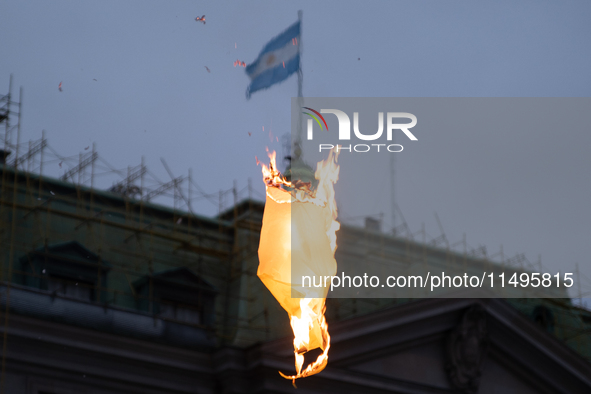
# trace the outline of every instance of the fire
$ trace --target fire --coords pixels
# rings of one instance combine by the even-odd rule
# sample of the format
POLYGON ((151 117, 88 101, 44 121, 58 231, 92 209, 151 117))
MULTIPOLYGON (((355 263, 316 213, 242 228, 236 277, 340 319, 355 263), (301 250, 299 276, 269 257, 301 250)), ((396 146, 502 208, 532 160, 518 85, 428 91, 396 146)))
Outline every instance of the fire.
POLYGON ((324 314, 329 282, 325 287, 303 287, 302 277, 306 275, 331 276, 336 274, 336 262, 334 255, 336 248, 336 232, 340 227, 337 218, 334 184, 338 180, 339 168, 337 164, 338 152, 331 151, 327 159, 318 163, 315 175, 317 185, 295 179, 290 181, 284 178, 278 170, 276 164, 276 153, 267 151, 270 158, 269 166, 262 164, 263 179, 266 185, 266 202, 259 251, 260 262, 257 274, 288 314, 294 335, 295 375, 287 375, 279 372, 282 377, 292 380, 294 387, 296 379, 313 375, 323 370, 327 365, 330 340, 327 323, 324 314), (304 353, 319 347, 323 352, 316 360, 303 369, 304 353))
POLYGON ((234 63, 234 67, 238 66, 245 67, 246 67, 246 63, 244 61, 236 60, 234 63))

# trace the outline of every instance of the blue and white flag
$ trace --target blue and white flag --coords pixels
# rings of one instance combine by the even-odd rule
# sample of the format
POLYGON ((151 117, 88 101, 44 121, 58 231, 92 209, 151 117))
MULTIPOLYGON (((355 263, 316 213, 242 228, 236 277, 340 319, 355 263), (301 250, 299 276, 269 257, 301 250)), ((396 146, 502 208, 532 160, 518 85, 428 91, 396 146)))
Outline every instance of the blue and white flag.
POLYGON ((282 33, 270 41, 263 49, 256 60, 246 67, 246 72, 250 78, 251 82, 247 89, 246 94, 247 98, 256 91, 268 88, 274 84, 281 82, 300 69, 300 22, 298 21, 282 33))

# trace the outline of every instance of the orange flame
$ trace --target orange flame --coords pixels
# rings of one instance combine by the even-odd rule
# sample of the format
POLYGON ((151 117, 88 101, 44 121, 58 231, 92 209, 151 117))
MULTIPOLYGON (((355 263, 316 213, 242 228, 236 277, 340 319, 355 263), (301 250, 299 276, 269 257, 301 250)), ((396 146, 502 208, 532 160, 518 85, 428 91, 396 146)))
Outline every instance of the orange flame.
POLYGON ((234 63, 234 67, 238 66, 245 67, 246 67, 246 63, 242 61, 238 60, 237 59, 234 63))
POLYGON ((270 159, 270 163, 268 168, 264 163, 260 162, 256 156, 255 157, 258 166, 260 163, 262 166, 263 179, 267 187, 271 186, 280 188, 282 186, 293 187, 292 182, 287 181, 282 177, 280 172, 276 166, 276 153, 274 150, 271 154, 267 147, 267 152, 270 159))
MULTIPOLYGON (((276 168, 276 152, 268 153, 270 160, 269 167, 262 163, 262 170, 269 208, 265 207, 265 214, 271 217, 263 217, 263 227, 277 225, 261 232, 261 243, 259 249, 260 266, 257 274, 289 314, 291 327, 294 333, 294 348, 296 375, 287 375, 279 372, 282 377, 292 380, 294 387, 296 379, 313 375, 322 371, 327 366, 330 337, 325 316, 325 301, 328 288, 305 288, 302 284, 290 283, 292 258, 298 253, 295 248, 292 255, 290 223, 282 223, 287 229, 282 231, 274 220, 282 219, 289 222, 291 214, 289 208, 296 209, 292 203, 311 203, 318 207, 307 212, 314 218, 318 217, 319 221, 308 225, 304 232, 326 233, 326 241, 319 240, 320 245, 306 245, 308 249, 319 248, 313 250, 314 265, 322 266, 319 270, 336 274, 336 262, 333 257, 336 250, 336 232, 341 227, 337 220, 337 209, 333 184, 338 180, 339 168, 337 164, 338 152, 331 150, 327 159, 318 163, 315 174, 318 184, 315 188, 309 183, 297 180, 287 181, 276 168), (316 348, 321 348, 323 353, 303 370, 304 354, 316 348), (289 203, 287 213, 271 206, 273 202, 281 204, 289 203), (302 293, 302 298, 292 298, 291 291, 302 293), (286 244, 287 252, 277 249, 286 244), (283 260, 275 256, 285 254, 287 258, 283 260), (271 260, 276 266, 270 267, 267 260, 271 260), (274 272, 277 278, 271 278, 270 272, 274 272), (263 237, 275 237, 272 241, 263 237), (277 266, 286 261, 287 265, 277 266), (278 217, 272 217, 275 212, 278 217)), ((298 264, 297 257, 292 262, 298 264)))
POLYGON ((292 380, 292 384, 297 388, 295 384, 295 379, 311 376, 320 372, 326 367, 328 360, 328 353, 330 346, 330 336, 328 332, 328 326, 324 314, 326 308, 324 298, 304 298, 300 300, 301 316, 300 318, 294 315, 290 315, 290 322, 294 335, 294 343, 295 365, 297 373, 294 375, 286 375, 279 371, 279 374, 286 379, 292 380), (304 354, 310 350, 309 346, 311 334, 312 334, 316 322, 321 332, 321 343, 320 347, 323 351, 312 364, 311 362, 302 372, 304 358, 304 354), (315 311, 320 304, 322 308, 320 313, 315 311))

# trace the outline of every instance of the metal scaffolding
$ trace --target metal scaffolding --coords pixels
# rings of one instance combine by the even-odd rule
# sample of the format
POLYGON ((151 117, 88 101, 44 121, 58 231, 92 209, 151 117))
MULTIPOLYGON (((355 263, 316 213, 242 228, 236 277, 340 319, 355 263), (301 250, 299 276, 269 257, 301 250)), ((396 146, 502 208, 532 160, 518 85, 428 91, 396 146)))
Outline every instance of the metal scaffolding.
MULTIPOLYGON (((5 132, 1 135, 0 163, 2 170, 0 192, 0 281, 9 287, 19 285, 13 278, 29 276, 40 278, 44 273, 22 269, 30 253, 48 245, 75 240, 111 266, 107 283, 99 281, 91 290, 97 295, 97 301, 115 308, 131 308, 143 297, 151 305, 153 301, 153 278, 157 273, 176 268, 185 267, 208 280, 218 291, 214 327, 203 327, 213 331, 220 340, 243 346, 290 333, 289 323, 283 311, 257 277, 259 235, 265 196, 257 192, 250 182, 240 190, 235 181, 232 187, 215 193, 206 193, 195 180, 190 169, 186 177, 174 175, 164 160, 161 161, 171 179, 161 181, 142 163, 126 169, 116 169, 100 156, 94 144, 91 151, 64 157, 50 145, 43 132, 39 140, 21 143, 22 88, 18 100, 13 97, 11 80, 8 94, 0 97, 0 124, 5 132), (193 203, 204 199, 218 208, 218 217, 204 218, 193 211, 193 203), (137 294, 133 283, 144 277, 148 278, 150 290, 147 295, 137 294), (46 166, 58 164, 63 173, 58 179, 45 176, 46 166), (96 179, 106 175, 114 182, 108 190, 96 189, 96 179)), ((532 263, 522 254, 506 257, 501 246, 499 253, 489 254, 485 246, 472 247, 467 244, 465 235, 460 242, 450 242, 438 217, 439 235, 430 236, 423 225, 419 232, 412 233, 400 209, 396 205, 398 225, 395 235, 366 230, 360 240, 372 246, 372 254, 388 261, 399 260, 425 267, 435 259, 443 267, 465 267, 474 263, 523 271, 545 272, 540 259, 532 263), (393 244, 402 252, 393 257, 390 253, 393 244)), ((327 317, 338 320, 358 316, 408 300, 386 299, 329 299, 327 317)), ((550 300, 545 302, 561 306, 565 316, 557 316, 556 335, 572 346, 578 346, 589 328, 573 317, 582 310, 568 300, 550 300)), ((591 281, 579 274, 578 293, 581 298, 589 293, 591 281)), ((346 218, 344 228, 361 230, 356 224, 357 218, 346 218)), ((6 328, 9 321, 9 301, 2 322, 6 328)), ((533 307, 527 302, 519 304, 526 314, 533 307)), ((381 222, 383 215, 377 214, 371 223, 381 222)))

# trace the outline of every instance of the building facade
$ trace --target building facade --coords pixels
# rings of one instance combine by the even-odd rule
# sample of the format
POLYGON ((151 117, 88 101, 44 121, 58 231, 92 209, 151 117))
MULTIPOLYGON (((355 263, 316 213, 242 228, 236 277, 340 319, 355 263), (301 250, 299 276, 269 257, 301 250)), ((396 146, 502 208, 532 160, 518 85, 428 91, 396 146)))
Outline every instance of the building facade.
MULTIPOLYGON (((134 393, 281 393, 295 390, 276 371, 293 372, 293 339, 288 316, 256 276, 258 261, 257 253, 264 203, 246 199, 214 219, 153 204, 142 198, 99 190, 14 169, 0 163, 0 306, 2 313, 2 392, 11 394, 134 393)), ((313 393, 591 393, 591 313, 573 306, 568 299, 496 299, 473 291, 458 298, 328 298, 327 318, 332 339, 328 367, 320 374, 297 382, 299 391, 313 393)), ((378 259, 386 264, 410 266, 414 264, 493 264, 488 261, 381 233, 374 222, 368 229, 342 226, 336 258, 345 266, 364 259, 378 259)))

